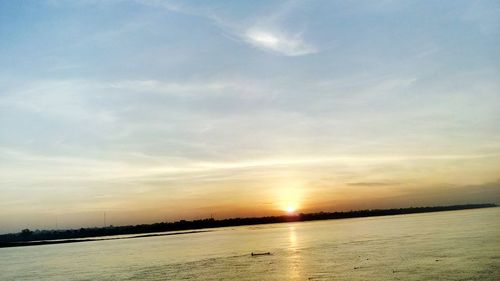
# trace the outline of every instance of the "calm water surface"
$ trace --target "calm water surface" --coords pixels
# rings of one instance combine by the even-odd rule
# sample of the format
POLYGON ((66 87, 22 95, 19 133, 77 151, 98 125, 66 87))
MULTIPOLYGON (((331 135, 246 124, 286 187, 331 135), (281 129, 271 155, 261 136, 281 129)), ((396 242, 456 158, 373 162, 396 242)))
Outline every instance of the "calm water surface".
POLYGON ((319 280, 500 280, 500 208, 483 209, 395 216, 237 227, 218 229, 212 232, 130 239, 0 249, 0 280, 319 280), (252 257, 249 253, 259 251, 272 252, 271 256, 252 257))

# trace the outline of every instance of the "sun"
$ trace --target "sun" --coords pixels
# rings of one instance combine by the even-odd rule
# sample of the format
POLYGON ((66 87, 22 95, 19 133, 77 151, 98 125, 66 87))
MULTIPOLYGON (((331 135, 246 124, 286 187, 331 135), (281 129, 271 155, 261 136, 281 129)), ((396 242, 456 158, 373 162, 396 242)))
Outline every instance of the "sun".
POLYGON ((281 188, 276 188, 275 193, 276 191, 276 210, 285 215, 290 216, 294 216, 298 215, 299 210, 301 210, 303 202, 302 200, 303 196, 303 188, 292 183, 284 182, 281 188))
POLYGON ((288 205, 285 210, 288 214, 292 214, 296 212, 297 209, 296 206, 292 205, 288 205))

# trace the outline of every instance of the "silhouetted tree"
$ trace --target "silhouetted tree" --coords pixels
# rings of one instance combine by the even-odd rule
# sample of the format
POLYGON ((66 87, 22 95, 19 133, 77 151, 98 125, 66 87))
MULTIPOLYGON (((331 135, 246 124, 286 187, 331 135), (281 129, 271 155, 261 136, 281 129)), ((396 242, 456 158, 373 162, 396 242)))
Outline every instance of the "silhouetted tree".
POLYGON ((33 231, 32 231, 28 229, 24 229, 21 231, 21 235, 24 236, 29 236, 33 234, 33 231))

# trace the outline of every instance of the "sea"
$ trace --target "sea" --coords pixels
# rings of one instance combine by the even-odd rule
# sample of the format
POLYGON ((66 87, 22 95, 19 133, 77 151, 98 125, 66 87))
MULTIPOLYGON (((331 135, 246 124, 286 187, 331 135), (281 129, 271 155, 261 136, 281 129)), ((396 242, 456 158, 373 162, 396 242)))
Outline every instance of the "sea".
POLYGON ((35 246, 7 248, 0 248, 0 280, 231 280, 496 280, 500 280, 500 208, 492 208, 391 216, 245 226, 211 229, 203 232, 174 235, 35 246), (271 254, 252 256, 251 252, 271 254))

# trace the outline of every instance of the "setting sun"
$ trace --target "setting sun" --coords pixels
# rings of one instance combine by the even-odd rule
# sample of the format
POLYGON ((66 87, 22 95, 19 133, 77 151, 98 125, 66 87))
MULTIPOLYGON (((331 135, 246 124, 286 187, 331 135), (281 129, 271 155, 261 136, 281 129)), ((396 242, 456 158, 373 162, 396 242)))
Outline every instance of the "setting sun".
POLYGON ((104 0, 0 0, 0 265, 0 280, 112 280, 117 279, 164 280, 345 280, 500 280, 500 47, 500 8, 500 0, 421 1, 417 0, 383 1, 310 0, 258 1, 104 0))
POLYGON ((296 214, 298 210, 304 206, 304 200, 303 202, 304 194, 304 188, 301 183, 301 179, 299 178, 288 175, 289 177, 288 179, 276 184, 282 187, 275 190, 276 202, 276 209, 288 215, 292 215, 296 214))
POLYGON ((295 213, 295 212, 297 208, 293 205, 288 205, 286 208, 286 212, 289 214, 295 213))

